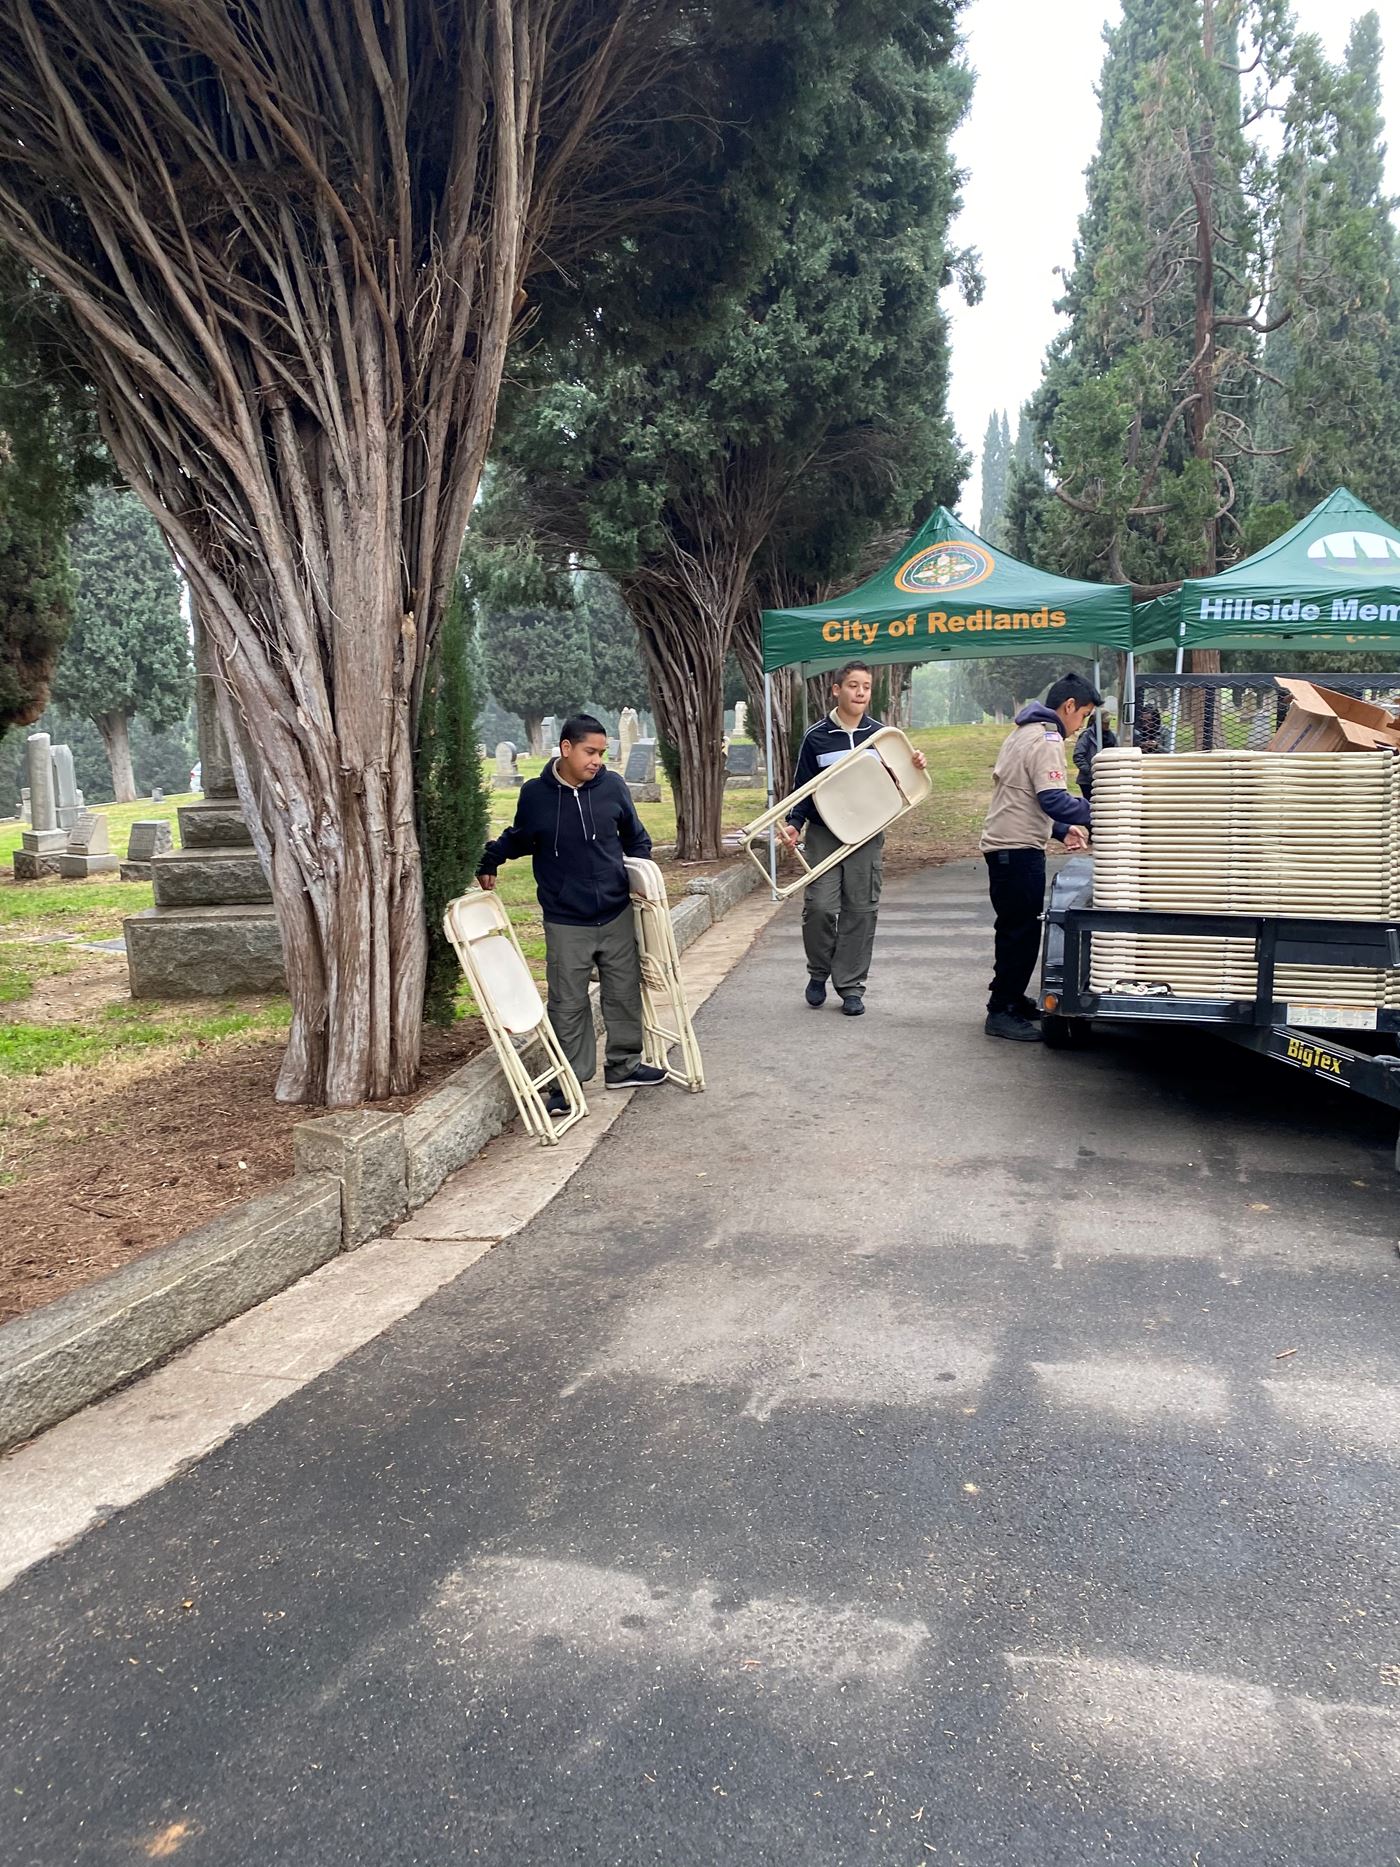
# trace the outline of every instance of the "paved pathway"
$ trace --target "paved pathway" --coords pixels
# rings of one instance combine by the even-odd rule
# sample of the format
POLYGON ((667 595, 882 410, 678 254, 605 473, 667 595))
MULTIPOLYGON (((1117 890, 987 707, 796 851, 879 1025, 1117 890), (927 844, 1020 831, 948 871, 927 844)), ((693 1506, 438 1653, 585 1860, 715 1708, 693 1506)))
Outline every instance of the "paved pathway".
POLYGON ((1239 1864, 1390 1864, 1400 1855, 1399 1336, 1393 1136, 1383 1116, 1260 1060, 1209 1046, 1109 1042, 1080 1057, 991 1044, 979 1033, 988 933, 976 867, 890 883, 866 1019, 807 1011, 794 910, 778 918, 699 1017, 711 1091, 637 1097, 552 1206, 359 1352, 0 1596, 0 1856, 19 1867, 177 1858, 204 1867, 601 1863, 1239 1864))

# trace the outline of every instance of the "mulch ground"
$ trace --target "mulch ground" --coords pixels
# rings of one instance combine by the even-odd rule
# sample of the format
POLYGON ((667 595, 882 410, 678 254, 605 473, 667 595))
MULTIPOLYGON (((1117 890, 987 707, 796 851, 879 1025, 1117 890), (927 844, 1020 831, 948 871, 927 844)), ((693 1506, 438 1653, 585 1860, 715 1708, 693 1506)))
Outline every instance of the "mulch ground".
MULTIPOLYGON (((20 1175, 18 1184, 0 1190, 0 1323, 51 1301, 197 1227, 228 1206, 269 1188, 292 1173, 292 1128, 316 1111, 277 1104, 272 1097, 282 1050, 280 1039, 218 1043, 192 1058, 137 1052, 25 1082, 0 1099, 7 1164, 20 1175)), ((425 1035, 422 1080, 413 1095, 372 1105, 381 1110, 404 1112, 486 1045, 484 1029, 474 1020, 425 1035)))

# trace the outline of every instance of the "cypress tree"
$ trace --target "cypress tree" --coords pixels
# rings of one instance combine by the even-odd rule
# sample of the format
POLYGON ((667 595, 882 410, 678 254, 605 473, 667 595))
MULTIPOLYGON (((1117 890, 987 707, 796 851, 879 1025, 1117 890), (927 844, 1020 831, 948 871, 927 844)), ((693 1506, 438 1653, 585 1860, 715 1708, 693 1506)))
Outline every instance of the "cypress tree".
POLYGON ((443 1026, 452 1024, 460 978, 460 962, 441 927, 447 903, 471 888, 489 829, 489 794, 477 747, 477 704, 472 675, 471 608, 463 581, 457 578, 425 688, 415 760, 419 835, 422 857, 428 959, 424 1003, 424 1021, 443 1026))

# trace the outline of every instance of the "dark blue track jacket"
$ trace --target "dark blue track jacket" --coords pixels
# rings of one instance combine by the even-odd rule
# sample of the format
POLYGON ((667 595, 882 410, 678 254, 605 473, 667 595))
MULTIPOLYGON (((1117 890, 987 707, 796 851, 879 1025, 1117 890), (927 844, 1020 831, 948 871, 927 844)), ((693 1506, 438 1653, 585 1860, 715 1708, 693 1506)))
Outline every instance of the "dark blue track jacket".
POLYGON ((526 781, 520 792, 514 823, 486 846, 477 874, 495 875, 502 861, 530 854, 542 916, 548 922, 598 927, 616 919, 631 903, 623 857, 649 858, 652 846, 624 780, 605 767, 590 781, 577 789, 559 781, 552 762, 540 777, 526 781))

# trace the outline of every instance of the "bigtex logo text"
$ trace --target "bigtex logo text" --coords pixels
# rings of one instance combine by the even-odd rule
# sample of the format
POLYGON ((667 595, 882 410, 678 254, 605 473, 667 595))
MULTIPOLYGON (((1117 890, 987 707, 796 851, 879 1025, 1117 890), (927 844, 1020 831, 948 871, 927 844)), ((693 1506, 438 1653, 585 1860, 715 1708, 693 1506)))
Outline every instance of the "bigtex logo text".
POLYGON ((935 609, 928 611, 922 619, 917 612, 885 622, 866 622, 856 619, 825 622, 822 627, 822 638, 828 644, 853 643, 870 648, 883 639, 899 640, 922 634, 931 635, 1057 629, 1066 627, 1066 612, 1043 607, 1033 612, 1004 612, 983 608, 962 615, 935 609))
POLYGON ((1343 1075, 1341 1058, 1317 1045, 1307 1043, 1295 1038, 1288 1038, 1286 1052, 1288 1060, 1297 1062, 1304 1067, 1340 1077, 1343 1075))

